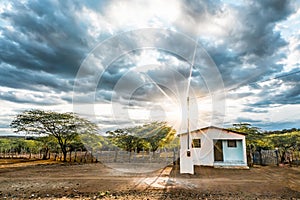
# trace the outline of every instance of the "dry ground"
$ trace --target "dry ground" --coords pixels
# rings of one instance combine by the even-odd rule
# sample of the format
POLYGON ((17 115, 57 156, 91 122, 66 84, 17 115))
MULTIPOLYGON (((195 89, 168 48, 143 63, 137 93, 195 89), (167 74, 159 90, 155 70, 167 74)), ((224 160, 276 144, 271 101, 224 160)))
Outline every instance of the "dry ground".
POLYGON ((117 171, 99 163, 95 164, 72 164, 47 161, 33 161, 27 162, 20 160, 9 160, 0 159, 0 198, 5 199, 27 199, 31 198, 48 199, 135 199, 300 199, 300 167, 255 167, 248 170, 218 169, 203 167, 196 167, 195 171, 196 175, 180 175, 177 167, 170 166, 150 173, 130 173, 117 171))

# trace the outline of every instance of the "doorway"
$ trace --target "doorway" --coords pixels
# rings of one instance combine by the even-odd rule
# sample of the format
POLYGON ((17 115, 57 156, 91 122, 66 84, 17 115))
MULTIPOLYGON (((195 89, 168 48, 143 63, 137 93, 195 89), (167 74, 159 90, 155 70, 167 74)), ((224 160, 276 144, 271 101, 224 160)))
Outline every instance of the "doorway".
POLYGON ((224 161, 223 158, 224 160, 223 155, 223 147, 222 140, 214 140, 214 161, 224 161))

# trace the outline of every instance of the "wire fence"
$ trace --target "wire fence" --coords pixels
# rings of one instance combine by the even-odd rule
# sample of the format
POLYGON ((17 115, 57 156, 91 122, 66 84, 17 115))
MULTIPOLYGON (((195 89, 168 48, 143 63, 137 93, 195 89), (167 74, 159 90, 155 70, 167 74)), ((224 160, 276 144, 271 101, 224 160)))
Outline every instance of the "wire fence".
MULTIPOLYGON (((69 152, 68 151, 66 159, 68 162, 89 163, 97 162, 108 163, 150 163, 169 164, 173 163, 178 160, 179 156, 179 148, 175 148, 171 149, 162 148, 154 152, 148 151, 134 151, 130 152, 121 150, 113 150, 91 151, 87 151, 82 149, 69 152)), ((299 166, 300 164, 300 151, 292 151, 280 152, 276 150, 263 150, 254 152, 253 157, 253 164, 260 165, 269 165, 271 166, 283 164, 287 164, 299 166)), ((31 151, 27 149, 22 149, 18 151, 14 149, 0 149, 0 159, 49 159, 57 161, 63 161, 63 154, 59 151, 53 152, 49 151, 46 155, 42 149, 38 150, 31 151)))
POLYGON ((280 152, 277 150, 261 150, 260 152, 258 151, 255 152, 253 156, 253 163, 259 165, 274 165, 287 164, 300 166, 300 151, 292 151, 280 152))
MULTIPOLYGON (((178 147, 173 149, 160 149, 154 152, 146 151, 142 151, 138 152, 134 151, 131 152, 119 150, 91 151, 79 150, 68 152, 66 159, 69 162, 84 162, 82 163, 91 162, 114 163, 163 163, 167 164, 175 162, 179 156, 179 151, 178 147)), ((42 150, 31 152, 27 150, 23 150, 18 152, 13 149, 6 150, 0 151, 0 158, 11 159, 49 159, 57 161, 63 161, 63 156, 62 152, 56 151, 58 152, 52 152, 50 151, 46 153, 42 150)))
POLYGON ((176 161, 179 156, 179 152, 177 149, 169 150, 163 149, 153 152, 145 151, 135 152, 121 151, 117 150, 111 151, 103 151, 97 152, 93 155, 99 160, 100 160, 105 163, 171 163, 175 161, 176 161))

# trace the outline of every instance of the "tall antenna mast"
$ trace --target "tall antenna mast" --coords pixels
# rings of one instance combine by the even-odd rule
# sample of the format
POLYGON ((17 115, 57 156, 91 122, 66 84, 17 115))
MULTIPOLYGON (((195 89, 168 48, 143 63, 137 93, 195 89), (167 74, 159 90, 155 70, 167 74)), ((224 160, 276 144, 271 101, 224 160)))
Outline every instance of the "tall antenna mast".
POLYGON ((187 96, 187 156, 190 157, 190 126, 189 111, 189 96, 187 96))
POLYGON ((190 118, 189 116, 190 112, 189 103, 190 105, 189 98, 190 82, 191 82, 192 70, 194 63, 197 47, 198 42, 198 38, 195 44, 194 52, 193 53, 192 62, 190 66, 190 68, 188 80, 187 91, 186 95, 187 99, 187 156, 189 157, 191 156, 190 149, 190 118))

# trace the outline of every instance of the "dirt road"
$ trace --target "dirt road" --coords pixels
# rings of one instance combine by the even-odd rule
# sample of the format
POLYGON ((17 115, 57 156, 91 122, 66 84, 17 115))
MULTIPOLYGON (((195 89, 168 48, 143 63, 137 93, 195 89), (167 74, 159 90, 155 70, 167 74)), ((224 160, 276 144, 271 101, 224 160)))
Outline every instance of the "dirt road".
POLYGON ((95 164, 68 164, 52 162, 37 161, 35 162, 28 162, 4 164, 0 165, 0 197, 10 199, 27 199, 31 198, 50 199, 95 199, 99 198, 104 199, 300 199, 300 168, 294 167, 257 167, 246 170, 217 169, 204 167, 198 167, 195 169, 196 175, 180 175, 177 167, 167 167, 163 169, 148 173, 129 173, 117 171, 99 163, 95 164))

